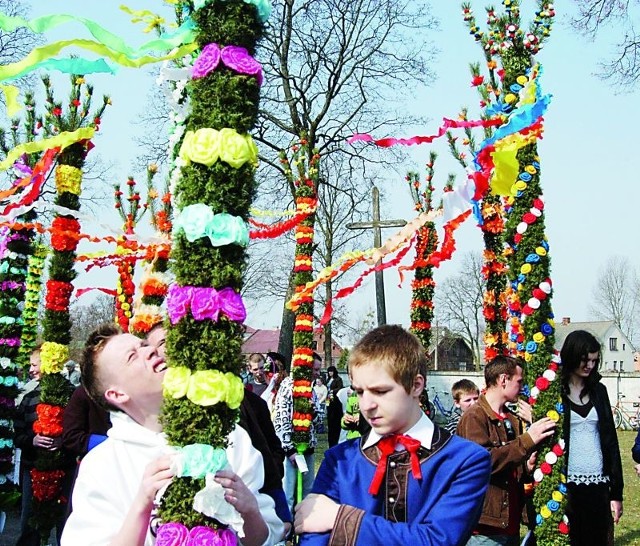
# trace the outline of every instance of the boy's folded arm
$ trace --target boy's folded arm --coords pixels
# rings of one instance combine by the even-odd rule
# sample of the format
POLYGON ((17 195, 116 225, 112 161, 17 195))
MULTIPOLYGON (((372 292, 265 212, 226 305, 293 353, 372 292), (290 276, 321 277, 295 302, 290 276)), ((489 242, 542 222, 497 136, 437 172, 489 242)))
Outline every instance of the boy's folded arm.
MULTIPOLYGON (((381 516, 369 514, 363 510, 347 505, 341 505, 330 539, 327 543, 331 546, 342 544, 349 546, 368 546, 379 542, 379 537, 384 537, 385 546, 405 546, 409 544, 420 544, 430 546, 453 546, 466 543, 479 518, 490 475, 490 460, 486 452, 476 451, 475 455, 463 463, 456 479, 447 490, 447 494, 439 499, 425 521, 409 523, 392 522, 381 516)), ((325 544, 325 542, 304 542, 308 545, 325 544)))

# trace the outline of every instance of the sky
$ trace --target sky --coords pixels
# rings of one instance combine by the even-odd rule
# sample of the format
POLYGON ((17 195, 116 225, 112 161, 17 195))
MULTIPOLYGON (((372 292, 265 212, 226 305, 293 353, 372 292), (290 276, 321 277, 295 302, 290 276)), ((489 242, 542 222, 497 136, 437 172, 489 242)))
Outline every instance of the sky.
MULTIPOLYGON (((551 38, 537 57, 543 68, 543 90, 554 96, 545 118, 545 138, 539 143, 546 218, 554 284, 553 307, 556 317, 570 317, 574 321, 590 320, 589 306, 598 273, 613 255, 627 256, 636 269, 640 265, 639 241, 636 235, 636 212, 640 196, 637 154, 637 128, 640 116, 638 107, 639 91, 618 95, 615 88, 595 76, 599 63, 617 39, 616 28, 608 29, 593 43, 576 34, 567 24, 571 1, 556 5, 557 17, 551 38)), ((433 0, 434 12, 440 21, 440 30, 431 37, 440 51, 432 68, 437 78, 407 106, 430 121, 424 125, 409 127, 397 137, 435 134, 443 117, 456 118, 461 106, 469 106, 471 119, 478 113, 476 91, 471 88, 468 63, 482 61, 480 48, 466 30, 458 1, 433 0)), ((110 94, 114 104, 104 116, 101 133, 94 141, 104 158, 114 163, 114 178, 124 182, 136 157, 134 137, 141 129, 130 122, 143 111, 154 79, 147 70, 121 69, 116 76, 91 76, 97 95, 110 94)), ((118 9, 119 2, 31 0, 32 16, 54 13, 66 13, 92 19, 125 38, 130 45, 139 45, 150 37, 129 23, 129 17, 118 9)), ((413 207, 402 175, 411 169, 424 173, 422 166, 428 160, 429 146, 411 149, 411 163, 398 166, 398 172, 389 176, 382 190, 389 198, 382 206, 382 217, 412 219, 413 207)), ((385 276, 388 322, 407 325, 411 293, 408 279, 399 289, 397 272, 389 271, 385 276)), ((457 233, 458 254, 435 273, 436 282, 455 273, 463 253, 482 250, 480 230, 469 221, 457 233)), ((281 306, 253 302, 247 322, 252 327, 275 327, 279 325, 281 306)), ((372 278, 347 301, 354 321, 376 305, 372 278)), ((440 157, 436 166, 441 183, 448 172, 457 172, 459 181, 464 173, 447 154, 444 140, 434 147, 440 157)), ((45 35, 48 41, 88 36, 80 25, 70 24, 45 35)), ((78 278, 78 286, 116 284, 114 270, 78 278)), ((163 10, 161 0, 139 0, 128 5, 135 9, 163 10)), ((118 217, 106 212, 99 220, 115 227, 119 225, 118 217)), ((475 0, 471 3, 481 22, 485 3, 475 0)), ((535 4, 533 0, 524 0, 524 6, 535 4)))

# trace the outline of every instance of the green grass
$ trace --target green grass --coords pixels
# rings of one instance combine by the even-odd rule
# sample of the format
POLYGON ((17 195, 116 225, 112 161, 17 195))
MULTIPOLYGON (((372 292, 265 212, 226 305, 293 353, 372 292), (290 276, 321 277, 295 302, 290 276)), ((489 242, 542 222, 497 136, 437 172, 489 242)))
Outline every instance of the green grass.
POLYGON ((636 431, 618 431, 618 436, 622 459, 625 486, 624 491, 623 516, 615 529, 615 544, 618 546, 640 546, 640 478, 637 476, 634 468, 635 464, 631 457, 631 451, 636 435, 636 431))
MULTIPOLYGON (((640 546, 640 478, 636 475, 634 467, 635 464, 631 457, 631 451, 636 435, 636 431, 618 431, 618 435, 622 460, 625 486, 624 491, 623 515, 620 522, 615 529, 615 546, 640 546)), ((328 447, 326 434, 319 434, 315 460, 316 472, 322 460, 322 455, 328 447)))

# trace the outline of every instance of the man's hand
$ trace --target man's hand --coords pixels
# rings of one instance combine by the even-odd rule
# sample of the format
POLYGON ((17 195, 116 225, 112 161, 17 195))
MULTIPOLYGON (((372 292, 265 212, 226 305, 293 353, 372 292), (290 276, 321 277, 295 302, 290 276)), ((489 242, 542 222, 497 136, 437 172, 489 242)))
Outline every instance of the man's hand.
POLYGON ((555 430, 556 424, 554 421, 547 417, 544 417, 531 425, 527 431, 536 445, 540 443, 547 438, 553 435, 555 430))
POLYGON ((259 512, 258 503, 256 498, 248 488, 240 477, 230 470, 221 470, 216 473, 214 480, 224 488, 225 494, 225 500, 235 508, 242 515, 259 512))
POLYGON ((620 519, 623 514, 623 508, 622 501, 610 500, 611 510, 613 517, 614 524, 618 524, 620 519))
POLYGON ((54 451, 60 448, 62 442, 62 438, 58 437, 54 438, 37 434, 33 437, 33 445, 36 447, 42 448, 50 451, 54 451))
POLYGON ((359 415, 360 414, 356 415, 345 414, 343 417, 345 423, 353 423, 357 424, 359 421, 359 415))
POLYGON ((526 466, 527 470, 530 474, 534 471, 536 463, 537 455, 537 451, 531 454, 526 462, 526 466))
POLYGON ((318 533, 327 532, 333 529, 340 505, 326 496, 321 494, 309 494, 303 501, 296 506, 295 511, 294 529, 296 534, 307 533, 318 533))
POLYGON ((157 492, 164 487, 169 484, 174 475, 172 470, 170 470, 171 460, 171 455, 163 455, 149 463, 145 469, 137 496, 141 505, 151 509, 157 492))
POLYGON ((533 420, 532 415, 532 409, 529 403, 522 399, 518 399, 517 412, 518 417, 527 423, 531 424, 533 420))

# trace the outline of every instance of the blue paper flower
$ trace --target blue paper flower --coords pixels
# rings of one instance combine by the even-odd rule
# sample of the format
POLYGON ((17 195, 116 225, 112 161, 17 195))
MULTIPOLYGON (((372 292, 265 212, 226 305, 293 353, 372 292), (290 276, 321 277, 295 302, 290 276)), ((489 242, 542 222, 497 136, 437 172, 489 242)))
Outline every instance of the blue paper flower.
POLYGON ((514 93, 518 93, 523 87, 520 85, 516 83, 515 83, 510 86, 510 91, 512 91, 514 93))
POLYGON ((558 402, 555 407, 557 412, 561 414, 564 413, 564 407, 562 403, 558 402))
POLYGON ((528 384, 524 384, 522 388, 522 391, 521 391, 524 396, 529 397, 531 392, 528 384))
POLYGON ((527 256, 525 260, 528 263, 538 263, 540 260, 540 256, 534 253, 532 253, 527 256))
POLYGON ((539 514, 537 514, 536 517, 536 523, 537 525, 541 525, 543 523, 543 519, 541 515, 539 514))
POLYGON ((517 348, 518 351, 522 351, 524 348, 524 344, 522 343, 518 343, 516 348, 517 348))
POLYGON ((538 347, 538 345, 537 343, 533 341, 529 341, 528 343, 527 341, 526 347, 525 349, 527 353, 531 353, 532 354, 536 352, 538 347))
POLYGON ((517 280, 518 283, 522 283, 526 280, 526 276, 522 273, 518 275, 517 280))
POLYGON ((564 495, 567 491, 566 485, 564 483, 560 483, 558 486, 558 491, 564 495))
POLYGON ((519 174, 518 178, 525 182, 529 182, 532 178, 532 175, 531 175, 525 171, 524 171, 519 174))
POLYGON ((547 252, 549 249, 549 245, 547 241, 543 240, 540 244, 540 246, 542 246, 547 252))
POLYGON ((557 501, 553 500, 551 500, 547 502, 547 507, 553 512, 557 511, 559 509, 560 505, 557 501))

